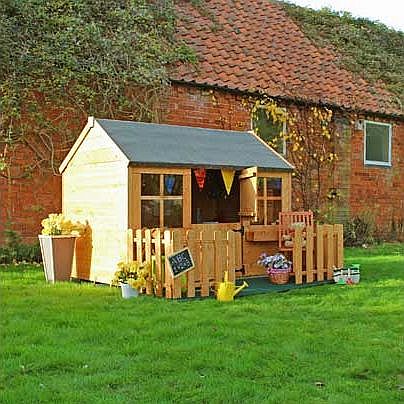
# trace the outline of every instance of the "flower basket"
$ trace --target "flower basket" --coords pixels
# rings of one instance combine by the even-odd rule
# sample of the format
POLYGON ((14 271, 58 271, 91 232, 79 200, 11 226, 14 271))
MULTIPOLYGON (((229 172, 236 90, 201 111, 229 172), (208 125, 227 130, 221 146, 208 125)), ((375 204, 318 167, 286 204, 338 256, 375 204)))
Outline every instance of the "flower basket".
POLYGON ((281 284, 287 284, 289 281, 289 272, 281 271, 275 271, 273 270, 269 272, 269 276, 271 283, 280 285, 281 284))

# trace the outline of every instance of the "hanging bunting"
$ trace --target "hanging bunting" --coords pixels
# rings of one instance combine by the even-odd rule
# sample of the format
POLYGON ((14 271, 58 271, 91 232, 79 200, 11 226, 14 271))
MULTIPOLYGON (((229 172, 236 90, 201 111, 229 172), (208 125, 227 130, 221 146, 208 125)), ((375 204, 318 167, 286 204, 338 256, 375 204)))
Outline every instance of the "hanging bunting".
POLYGON ((194 172, 195 176, 199 189, 200 190, 202 190, 204 188, 206 176, 206 170, 203 168, 197 168, 199 169, 194 169, 194 172))
POLYGON ((173 175, 168 175, 166 176, 165 177, 165 185, 167 193, 170 195, 172 194, 175 183, 175 176, 173 175))
POLYGON ((230 195, 230 193, 232 186, 234 180, 235 170, 226 169, 222 169, 221 172, 222 176, 225 186, 227 194, 228 195, 230 195))

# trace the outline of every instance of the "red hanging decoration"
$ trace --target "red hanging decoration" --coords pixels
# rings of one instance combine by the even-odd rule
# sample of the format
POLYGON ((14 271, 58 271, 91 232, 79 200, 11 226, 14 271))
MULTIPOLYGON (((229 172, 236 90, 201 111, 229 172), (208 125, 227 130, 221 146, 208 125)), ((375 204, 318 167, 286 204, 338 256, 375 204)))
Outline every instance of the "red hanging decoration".
POLYGON ((199 169, 194 169, 194 171, 195 177, 200 191, 201 190, 205 187, 204 186, 206 177, 206 170, 203 168, 197 168, 199 169))

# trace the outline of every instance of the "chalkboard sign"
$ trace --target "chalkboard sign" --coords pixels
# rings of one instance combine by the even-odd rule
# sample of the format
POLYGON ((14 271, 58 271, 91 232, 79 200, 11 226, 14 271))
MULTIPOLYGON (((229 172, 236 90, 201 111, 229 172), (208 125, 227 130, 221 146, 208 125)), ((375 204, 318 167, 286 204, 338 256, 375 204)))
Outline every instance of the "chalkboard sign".
POLYGON ((189 248, 185 248, 178 251, 168 256, 167 259, 174 278, 177 277, 194 268, 194 262, 191 255, 189 248))

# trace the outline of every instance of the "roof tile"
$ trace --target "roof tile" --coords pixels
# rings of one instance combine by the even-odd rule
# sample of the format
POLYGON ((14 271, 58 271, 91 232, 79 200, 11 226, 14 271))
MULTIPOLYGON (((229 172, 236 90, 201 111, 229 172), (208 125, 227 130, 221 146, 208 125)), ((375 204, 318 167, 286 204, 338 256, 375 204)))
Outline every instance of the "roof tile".
POLYGON ((201 63, 196 66, 181 66, 171 75, 173 79, 191 83, 221 86, 234 90, 247 91, 253 88, 266 91, 270 96, 287 97, 316 103, 321 102, 338 105, 342 107, 403 116, 403 111, 393 104, 391 95, 383 86, 370 84, 339 66, 339 57, 330 49, 316 47, 285 12, 280 4, 272 3, 267 0, 206 0, 208 11, 201 14, 189 1, 181 0, 175 3, 180 17, 176 35, 196 50, 201 63), (213 25, 220 29, 210 29, 213 25))

